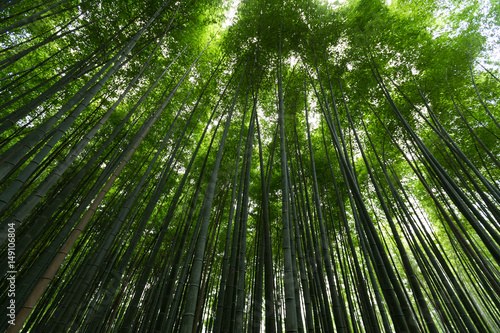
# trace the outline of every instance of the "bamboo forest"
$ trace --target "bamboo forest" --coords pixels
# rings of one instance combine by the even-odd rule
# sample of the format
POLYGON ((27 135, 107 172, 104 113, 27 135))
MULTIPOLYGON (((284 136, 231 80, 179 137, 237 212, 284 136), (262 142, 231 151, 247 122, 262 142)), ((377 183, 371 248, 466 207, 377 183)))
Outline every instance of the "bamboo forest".
POLYGON ((500 1, 491 0, 0 0, 0 215, 1 307, 0 332, 184 332, 355 332, 463 332, 500 333, 500 1))

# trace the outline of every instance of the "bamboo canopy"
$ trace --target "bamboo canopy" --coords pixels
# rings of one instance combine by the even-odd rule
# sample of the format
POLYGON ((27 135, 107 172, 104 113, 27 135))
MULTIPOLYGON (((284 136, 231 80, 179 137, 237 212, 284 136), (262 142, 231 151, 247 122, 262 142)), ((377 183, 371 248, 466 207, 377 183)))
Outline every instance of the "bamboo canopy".
POLYGON ((345 1, 305 0, 288 1, 156 0, 59 0, 8 0, 0 2, 0 192, 1 330, 16 332, 487 332, 500 332, 500 72, 494 49, 499 32, 500 6, 494 1, 349 0, 345 1))

